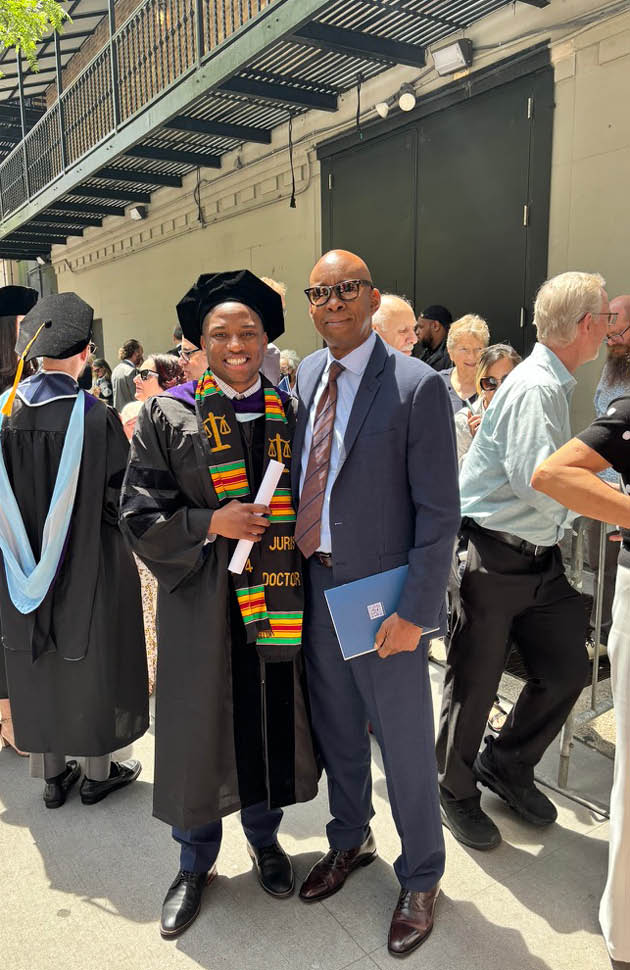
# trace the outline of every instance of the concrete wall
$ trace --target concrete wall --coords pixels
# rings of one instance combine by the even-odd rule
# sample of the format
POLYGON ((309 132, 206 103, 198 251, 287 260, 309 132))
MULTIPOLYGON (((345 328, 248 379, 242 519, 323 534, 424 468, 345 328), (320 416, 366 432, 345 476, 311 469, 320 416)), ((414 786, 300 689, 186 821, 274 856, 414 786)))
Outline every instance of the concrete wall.
MULTIPOLYGON (((54 251, 59 290, 74 290, 94 307, 96 316, 103 318, 106 355, 113 364, 122 339, 136 335, 148 351, 168 348, 175 318, 174 305, 200 271, 245 267, 288 283, 288 333, 278 342, 306 354, 317 346, 302 292, 310 269, 320 253, 320 177, 314 149, 322 140, 353 126, 357 98, 353 91, 342 97, 337 115, 311 111, 294 121, 297 209, 289 208, 290 185, 286 127, 275 130, 271 148, 251 145, 224 157, 221 173, 207 173, 199 191, 206 227, 201 228, 194 193, 196 175, 187 176, 182 189, 156 191, 146 222, 107 218, 102 229, 87 229, 84 237, 54 251)), ((630 289, 627 230, 630 213, 630 105, 628 85, 630 74, 630 11, 627 3, 602 5, 591 0, 555 0, 542 10, 519 3, 484 19, 468 32, 476 47, 475 67, 484 66, 544 39, 551 39, 556 82, 549 262, 549 275, 568 269, 600 270, 607 279, 611 296, 630 289)), ((395 68, 364 85, 362 97, 366 120, 374 118, 373 104, 395 92, 404 80, 414 81, 420 97, 445 83, 429 68, 420 74, 411 68, 395 68)), ((587 424, 592 414, 592 396, 600 368, 595 365, 583 369, 574 402, 575 427, 587 424)))

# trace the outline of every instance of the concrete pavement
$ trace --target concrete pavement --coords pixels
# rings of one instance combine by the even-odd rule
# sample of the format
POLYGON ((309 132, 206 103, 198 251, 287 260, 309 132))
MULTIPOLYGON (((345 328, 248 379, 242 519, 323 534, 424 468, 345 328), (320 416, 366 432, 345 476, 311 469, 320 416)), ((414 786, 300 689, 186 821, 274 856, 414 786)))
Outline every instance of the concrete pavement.
MULTIPOLYGON (((353 875, 341 892, 323 903, 306 906, 296 898, 276 901, 261 891, 254 877, 237 817, 227 818, 218 866, 220 876, 206 892, 198 921, 179 940, 164 943, 157 932, 161 900, 177 869, 177 850, 166 826, 151 817, 153 729, 134 747, 145 768, 138 782, 96 806, 82 806, 76 788, 61 810, 46 810, 41 799, 42 782, 29 779, 27 762, 6 749, 0 753, 0 854, 3 876, 0 892, 0 965, 3 970, 166 970, 173 968, 221 970, 389 970, 401 964, 387 955, 385 938, 399 889, 391 867, 400 847, 390 813, 378 745, 373 742, 374 805, 376 812, 373 824, 380 859, 353 875)), ((403 964, 409 970, 606 970, 611 966, 598 928, 597 911, 606 871, 608 822, 600 815, 552 792, 559 809, 558 823, 543 831, 520 823, 498 798, 487 793, 482 801, 500 826, 505 842, 490 854, 464 849, 447 833, 447 868, 433 936, 403 964)), ((315 802, 287 809, 281 832, 282 845, 293 856, 297 877, 302 877, 326 848, 323 832, 328 816, 324 783, 315 802)), ((572 769, 572 787, 596 788, 601 799, 612 779, 612 763, 600 753, 577 744, 572 769)), ((439 698, 442 670, 431 665, 435 701, 439 698)), ((550 751, 548 769, 552 772, 555 753, 550 751)))

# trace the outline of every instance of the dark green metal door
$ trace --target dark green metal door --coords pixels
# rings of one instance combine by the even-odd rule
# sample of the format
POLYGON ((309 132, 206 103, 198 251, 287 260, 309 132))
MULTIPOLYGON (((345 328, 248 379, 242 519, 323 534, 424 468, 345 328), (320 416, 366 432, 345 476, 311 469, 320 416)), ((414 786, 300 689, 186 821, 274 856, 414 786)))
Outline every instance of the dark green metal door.
POLYGON ((415 231, 416 131, 412 129, 370 141, 360 148, 341 153, 322 165, 324 210, 323 214, 325 249, 343 248, 361 255, 371 269, 375 282, 381 290, 406 295, 413 301, 415 268, 415 231))
POLYGON ((432 302, 447 305, 455 317, 473 311, 488 320, 492 342, 507 341, 523 352, 534 337, 528 322, 535 289, 546 275, 547 206, 544 199, 538 208, 530 190, 534 111, 544 111, 539 80, 526 77, 456 105, 423 120, 419 128, 418 205, 418 242, 416 250, 416 301, 419 308, 432 302), (528 246, 530 233, 538 234, 543 260, 538 259, 537 278, 532 281, 528 269, 528 246))
POLYGON ((455 317, 474 311, 487 319, 493 342, 509 341, 521 352, 529 350, 535 338, 531 310, 536 290, 546 275, 553 94, 553 71, 547 67, 503 82, 483 80, 434 104, 421 105, 404 128, 398 114, 386 132, 376 125, 369 136, 336 153, 332 142, 320 149, 322 161, 323 248, 347 247, 365 257, 380 288, 410 296, 418 312, 432 302, 447 305, 455 317))

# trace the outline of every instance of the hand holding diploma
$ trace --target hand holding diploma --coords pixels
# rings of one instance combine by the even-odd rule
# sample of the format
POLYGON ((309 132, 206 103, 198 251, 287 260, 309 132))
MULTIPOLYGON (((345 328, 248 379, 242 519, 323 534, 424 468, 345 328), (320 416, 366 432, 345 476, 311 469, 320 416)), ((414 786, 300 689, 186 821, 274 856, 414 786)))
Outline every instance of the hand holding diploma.
MULTIPOLYGON (((231 505, 239 505, 247 510, 250 517, 247 522, 248 534, 234 537, 240 539, 228 566, 229 571, 241 575, 254 542, 259 540, 269 524, 269 520, 261 519, 260 516, 270 514, 270 503, 285 468, 284 464, 274 460, 270 460, 253 505, 244 505, 237 501, 229 503, 222 511, 227 511, 231 505)), ((211 525, 212 530, 216 513, 212 516, 211 525)))
POLYGON ((270 509, 264 505, 260 504, 244 503, 234 499, 213 513, 208 534, 220 535, 230 539, 247 540, 252 543, 260 540, 270 522, 264 517, 270 514, 270 509))

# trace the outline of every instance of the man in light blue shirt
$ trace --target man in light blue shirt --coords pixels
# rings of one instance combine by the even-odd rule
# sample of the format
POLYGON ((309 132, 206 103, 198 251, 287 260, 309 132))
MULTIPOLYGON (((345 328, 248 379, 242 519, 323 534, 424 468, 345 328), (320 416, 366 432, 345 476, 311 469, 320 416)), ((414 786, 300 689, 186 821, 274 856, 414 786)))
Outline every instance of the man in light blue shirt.
POLYGON ((587 679, 586 619, 581 600, 565 578, 558 542, 575 515, 530 486, 534 469, 571 437, 569 409, 577 367, 596 358, 611 315, 601 276, 570 271, 548 280, 537 293, 534 317, 538 341, 531 355, 516 368, 494 396, 463 465, 460 481, 464 533, 469 541, 466 567, 453 603, 453 632, 449 646, 437 751, 443 820, 460 842, 477 849, 491 849, 502 841, 498 828, 480 806, 479 781, 500 795, 522 818, 534 825, 547 825, 557 818, 555 806, 533 783, 534 768, 566 719, 587 679), (507 645, 515 639, 530 677, 497 740, 489 739, 482 755, 478 754, 485 724, 503 670, 507 645))

